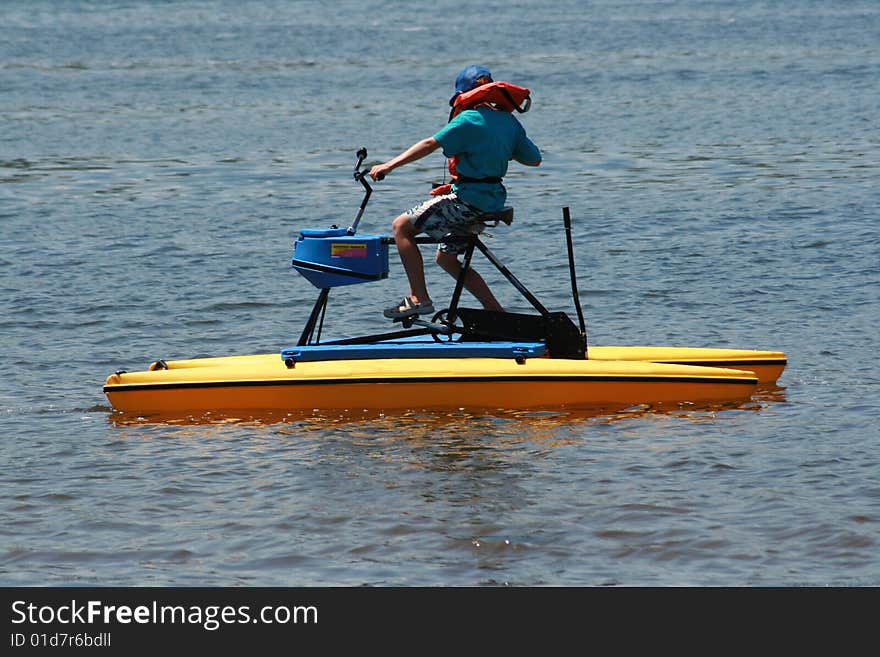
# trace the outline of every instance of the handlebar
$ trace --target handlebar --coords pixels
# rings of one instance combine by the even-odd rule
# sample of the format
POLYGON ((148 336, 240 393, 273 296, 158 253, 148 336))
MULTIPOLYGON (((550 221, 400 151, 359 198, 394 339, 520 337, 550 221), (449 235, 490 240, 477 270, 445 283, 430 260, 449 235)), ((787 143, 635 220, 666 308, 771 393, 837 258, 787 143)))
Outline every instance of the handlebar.
MULTIPOLYGON (((358 159, 354 171, 354 179, 362 184, 366 192, 354 221, 347 231, 350 236, 356 233, 357 226, 363 214, 368 201, 372 192, 372 188, 367 180, 368 176, 368 170, 361 171, 361 165, 368 155, 366 147, 362 147, 357 151, 356 155, 358 159)), ((381 180, 385 176, 378 178, 381 180)))
POLYGON ((366 148, 362 147, 357 151, 356 156, 358 159, 357 163, 355 167, 355 173, 358 173, 361 165, 366 158, 368 153, 366 148))
MULTIPOLYGON (((355 180, 364 182, 364 178, 368 175, 368 170, 361 171, 360 168, 368 153, 366 148, 362 147, 357 151, 356 155, 358 159, 354 171, 354 176, 355 180)), ((384 179, 385 175, 383 174, 377 177, 377 180, 380 181, 384 179)))

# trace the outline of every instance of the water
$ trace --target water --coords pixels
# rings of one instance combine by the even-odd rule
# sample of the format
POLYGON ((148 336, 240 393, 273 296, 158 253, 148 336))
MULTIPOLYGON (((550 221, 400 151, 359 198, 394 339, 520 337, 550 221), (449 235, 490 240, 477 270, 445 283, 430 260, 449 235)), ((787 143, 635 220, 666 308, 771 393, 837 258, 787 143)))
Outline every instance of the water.
MULTIPOLYGON (((2 275, 0 582, 5 585, 694 585, 880 585, 880 486, 877 351, 878 285, 880 7, 874 0, 779 2, 622 1, 493 3, 478 8, 441 0, 430 10, 403 2, 20 1, 0 5, 0 271, 2 275), (261 421, 137 422, 115 416, 100 388, 115 369, 140 369, 153 359, 276 351, 296 341, 316 291, 288 267, 297 230, 353 220, 362 193, 351 177, 355 149, 366 145, 372 162, 388 158, 442 126, 455 73, 476 61, 504 79, 533 88, 534 108, 521 119, 546 156, 539 170, 512 166, 507 185, 518 216, 510 229, 497 230, 490 246, 548 306, 571 311, 560 207, 572 207, 580 289, 593 344, 674 344, 783 350, 790 363, 779 384, 736 410, 665 412, 638 407, 619 414, 425 412, 375 418, 320 416, 261 421)), ((335 291, 325 333, 386 329, 378 310, 404 291, 403 272, 394 257, 389 280, 335 291)), ((439 154, 398 171, 377 186, 360 228, 386 233, 391 217, 422 198, 444 167, 439 154)), ((429 266, 435 299, 451 291, 450 281, 429 266)), ((503 304, 526 311, 514 290, 495 284, 503 304)))

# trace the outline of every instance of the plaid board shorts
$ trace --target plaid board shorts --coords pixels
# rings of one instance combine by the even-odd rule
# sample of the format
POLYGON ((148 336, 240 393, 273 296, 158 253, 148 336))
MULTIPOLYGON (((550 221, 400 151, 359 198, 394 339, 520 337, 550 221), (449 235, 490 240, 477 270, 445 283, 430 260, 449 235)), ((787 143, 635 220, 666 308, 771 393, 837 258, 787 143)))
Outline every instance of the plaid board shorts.
MULTIPOLYGON (((459 199, 455 194, 448 194, 434 197, 406 211, 409 219, 419 233, 423 232, 437 240, 450 233, 454 235, 463 235, 480 234, 485 228, 484 224, 476 219, 484 213, 459 199)), ((438 249, 442 252, 458 255, 465 252, 467 245, 467 241, 440 242, 438 249)))

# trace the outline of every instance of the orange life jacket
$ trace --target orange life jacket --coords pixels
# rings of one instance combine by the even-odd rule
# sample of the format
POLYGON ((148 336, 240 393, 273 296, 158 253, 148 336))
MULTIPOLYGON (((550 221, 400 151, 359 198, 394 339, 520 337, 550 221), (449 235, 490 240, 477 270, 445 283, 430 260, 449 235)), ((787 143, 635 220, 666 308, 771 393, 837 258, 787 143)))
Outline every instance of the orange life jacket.
MULTIPOLYGON (((530 109, 531 101, 529 89, 501 81, 484 84, 464 93, 457 94, 451 102, 452 107, 449 117, 450 121, 461 112, 485 104, 489 105, 498 110, 523 113, 530 109)), ((452 183, 437 185, 431 190, 431 195, 439 195, 451 193, 452 184, 463 178, 456 173, 457 155, 448 159, 448 169, 452 179, 452 183)), ((468 180, 472 182, 500 182, 501 178, 489 178, 478 180, 468 180)))

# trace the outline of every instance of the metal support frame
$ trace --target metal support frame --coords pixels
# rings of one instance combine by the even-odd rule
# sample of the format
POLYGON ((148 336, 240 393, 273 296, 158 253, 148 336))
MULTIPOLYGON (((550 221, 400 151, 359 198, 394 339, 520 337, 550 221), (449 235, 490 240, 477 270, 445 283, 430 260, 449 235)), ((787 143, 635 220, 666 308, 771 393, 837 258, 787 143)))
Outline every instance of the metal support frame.
MULTIPOLYGON (((587 347, 586 332, 577 292, 571 236, 569 209, 565 207, 563 211, 573 295, 580 323, 580 333, 565 313, 551 313, 495 255, 480 239, 478 234, 463 236, 448 235, 438 240, 427 236, 415 238, 416 244, 437 243, 443 241, 468 240, 462 264, 448 308, 436 314, 431 322, 412 317, 397 320, 405 330, 330 341, 323 344, 362 344, 430 334, 438 341, 442 335, 451 341, 453 334, 459 334, 462 339, 509 339, 503 335, 509 331, 500 330, 498 316, 509 318, 513 324, 531 325, 521 331, 554 343, 559 353, 568 358, 583 358, 587 347), (472 328, 456 326, 460 301, 475 249, 479 250, 486 258, 541 315, 535 316, 472 310, 467 311, 472 328), (487 325, 475 329, 473 319, 479 312, 490 318, 487 325)), ((301 346, 319 344, 329 296, 330 288, 322 288, 297 344, 301 346)), ((367 178, 368 172, 360 168, 367 155, 366 149, 362 148, 356 153, 358 158, 353 177, 365 188, 365 195, 353 222, 346 232, 350 235, 355 234, 372 191, 367 178)), ((384 236, 383 241, 387 244, 395 243, 393 238, 384 236)))
MULTIPOLYGON (((466 236, 447 236, 439 240, 427 237, 416 238, 417 243, 422 244, 438 243, 442 241, 466 239, 468 244, 463 256, 462 268, 456 279, 456 283, 443 323, 429 322, 413 317, 395 321, 400 323, 405 330, 329 341, 323 344, 358 344, 375 342, 414 336, 443 334, 450 338, 455 333, 463 333, 465 329, 455 327, 459 305, 464 286, 465 277, 470 269, 474 251, 479 250, 486 258, 522 295, 545 319, 552 314, 497 257, 482 241, 477 234, 466 236)), ((321 290, 297 345, 319 344, 320 339, 320 329, 326 309, 330 290, 326 288, 321 290)))

